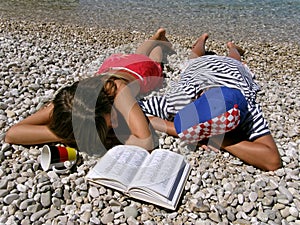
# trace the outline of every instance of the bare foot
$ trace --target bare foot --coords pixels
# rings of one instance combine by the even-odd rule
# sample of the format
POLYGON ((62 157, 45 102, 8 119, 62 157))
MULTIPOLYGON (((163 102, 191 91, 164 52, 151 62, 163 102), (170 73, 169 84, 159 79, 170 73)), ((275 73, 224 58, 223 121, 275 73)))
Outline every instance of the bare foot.
POLYGON ((201 35, 193 45, 192 48, 192 52, 190 56, 190 58, 195 58, 205 55, 205 43, 209 36, 207 33, 205 33, 201 35))
POLYGON ((236 49, 240 55, 241 56, 243 56, 245 52, 245 50, 244 50, 240 47, 236 45, 232 42, 228 42, 227 45, 227 46, 229 50, 236 49))
POLYGON ((162 41, 161 44, 162 44, 170 48, 172 48, 172 46, 171 42, 167 39, 166 34, 166 30, 163 28, 159 28, 153 36, 149 38, 149 40, 162 41))
POLYGON ((166 38, 165 33, 166 35, 166 30, 163 28, 159 28, 156 32, 150 39, 151 40, 159 40, 168 42, 170 41, 166 38))
POLYGON ((207 33, 203 33, 197 40, 193 45, 192 48, 193 50, 193 48, 202 47, 206 44, 205 43, 209 36, 207 33))
POLYGON ((154 57, 156 61, 161 62, 161 58, 161 54, 164 59, 166 55, 176 54, 175 50, 172 47, 172 46, 171 42, 167 39, 166 34, 166 30, 163 28, 159 28, 153 35, 138 47, 135 53, 138 54, 143 54, 149 56, 150 58, 154 57))

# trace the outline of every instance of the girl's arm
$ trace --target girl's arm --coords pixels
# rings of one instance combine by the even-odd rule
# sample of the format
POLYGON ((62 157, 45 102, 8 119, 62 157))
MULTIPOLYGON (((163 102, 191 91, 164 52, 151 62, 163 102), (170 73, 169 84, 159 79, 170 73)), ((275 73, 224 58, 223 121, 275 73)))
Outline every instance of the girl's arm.
POLYGON ((5 138, 5 142, 13 144, 17 144, 30 145, 47 143, 52 142, 58 142, 62 140, 56 136, 48 127, 50 120, 50 116, 53 108, 53 104, 51 102, 48 106, 44 107, 35 113, 23 120, 11 127, 7 132, 5 138))
POLYGON ((148 150, 152 150, 154 147, 153 139, 149 125, 149 124, 145 116, 131 92, 128 86, 123 82, 119 80, 115 81, 118 89, 117 94, 114 101, 114 105, 117 110, 121 113, 129 127, 131 134, 125 144, 130 144, 140 146, 148 150))

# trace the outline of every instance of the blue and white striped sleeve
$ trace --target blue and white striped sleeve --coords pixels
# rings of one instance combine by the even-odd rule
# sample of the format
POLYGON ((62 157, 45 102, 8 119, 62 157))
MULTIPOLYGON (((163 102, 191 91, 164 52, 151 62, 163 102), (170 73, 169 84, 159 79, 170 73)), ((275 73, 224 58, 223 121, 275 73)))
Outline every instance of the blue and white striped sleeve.
POLYGON ((270 130, 269 129, 267 120, 264 118, 262 110, 260 106, 256 103, 254 107, 251 107, 250 112, 250 117, 248 118, 248 122, 244 125, 244 129, 245 129, 247 134, 250 141, 253 141, 258 138, 265 135, 270 134, 270 130))
POLYGON ((159 117, 163 119, 167 119, 168 118, 167 107, 167 102, 165 97, 163 96, 153 96, 151 97, 146 99, 142 99, 138 101, 139 104, 142 110, 145 114, 147 116, 154 116, 159 117))
POLYGON ((270 134, 270 129, 269 131, 268 123, 265 118, 264 119, 263 113, 260 106, 258 105, 256 105, 256 112, 253 118, 253 131, 250 136, 250 140, 254 140, 260 137, 265 135, 270 134))

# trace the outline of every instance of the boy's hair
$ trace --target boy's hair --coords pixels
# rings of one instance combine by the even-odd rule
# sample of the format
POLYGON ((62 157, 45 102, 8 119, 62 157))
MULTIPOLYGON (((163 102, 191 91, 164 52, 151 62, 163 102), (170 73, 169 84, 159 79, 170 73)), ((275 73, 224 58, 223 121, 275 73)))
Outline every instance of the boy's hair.
POLYGON ((119 78, 98 76, 96 77, 91 77, 79 82, 75 82, 73 85, 65 87, 58 92, 53 101, 54 107, 51 117, 49 128, 59 137, 63 139, 64 144, 76 148, 89 154, 101 154, 101 148, 105 147, 108 129, 104 115, 110 114, 117 89, 114 80, 119 78))

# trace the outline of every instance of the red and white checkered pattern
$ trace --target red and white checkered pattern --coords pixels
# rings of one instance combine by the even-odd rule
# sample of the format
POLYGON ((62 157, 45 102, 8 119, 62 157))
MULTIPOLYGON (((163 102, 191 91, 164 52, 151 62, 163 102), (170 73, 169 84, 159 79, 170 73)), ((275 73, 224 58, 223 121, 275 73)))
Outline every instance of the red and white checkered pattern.
POLYGON ((191 142, 189 143, 197 142, 215 135, 222 134, 223 134, 236 128, 238 125, 240 121, 240 111, 237 104, 235 104, 233 108, 222 114, 218 116, 203 123, 198 124, 193 126, 186 130, 178 134, 181 139, 186 142, 191 142))

